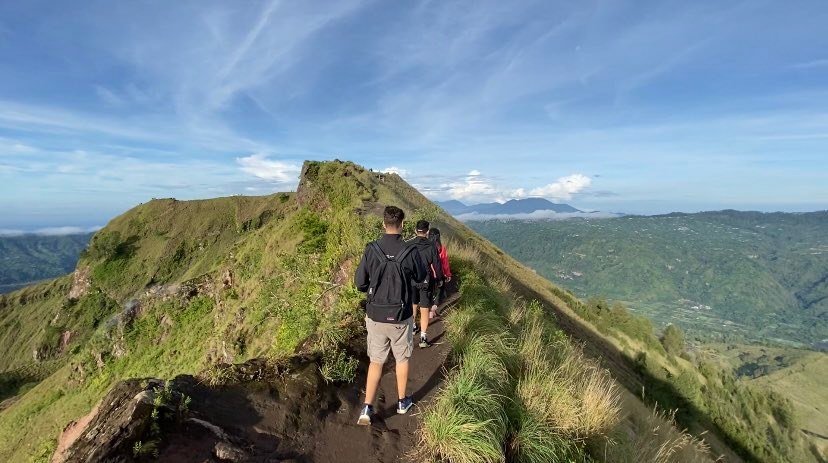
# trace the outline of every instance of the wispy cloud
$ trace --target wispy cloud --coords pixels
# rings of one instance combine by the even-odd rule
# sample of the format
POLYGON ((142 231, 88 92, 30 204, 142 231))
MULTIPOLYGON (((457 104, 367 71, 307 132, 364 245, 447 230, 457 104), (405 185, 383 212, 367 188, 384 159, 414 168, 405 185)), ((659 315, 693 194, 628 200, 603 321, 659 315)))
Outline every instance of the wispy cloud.
POLYGON ((245 157, 237 158, 236 160, 242 171, 253 176, 261 179, 278 183, 294 183, 298 181, 298 176, 301 169, 301 165, 293 163, 269 159, 265 154, 258 153, 245 157))
POLYGON ((9 89, 0 101, 0 220, 72 209, 117 212, 152 195, 198 197, 291 188, 301 159, 338 157, 399 172, 433 198, 489 201, 536 195, 575 201, 643 201, 648 198, 714 201, 735 196, 765 201, 828 200, 824 179, 828 105, 827 35, 822 33, 828 8, 819 2, 795 10, 779 2, 670 2, 657 7, 630 2, 480 1, 472 8, 457 0, 408 2, 391 9, 371 0, 284 2, 265 0, 246 3, 184 0, 177 2, 92 2, 65 11, 36 3, 0 3, 2 42, 0 88, 9 89), (790 185, 784 189, 760 188, 770 183, 790 185))
POLYGON ((791 66, 792 69, 803 70, 807 70, 811 69, 818 68, 828 67, 828 58, 823 58, 797 63, 791 66))
POLYGON ((408 171, 407 169, 403 169, 395 166, 391 166, 385 168, 380 171, 384 173, 396 174, 404 178, 408 175, 408 171))

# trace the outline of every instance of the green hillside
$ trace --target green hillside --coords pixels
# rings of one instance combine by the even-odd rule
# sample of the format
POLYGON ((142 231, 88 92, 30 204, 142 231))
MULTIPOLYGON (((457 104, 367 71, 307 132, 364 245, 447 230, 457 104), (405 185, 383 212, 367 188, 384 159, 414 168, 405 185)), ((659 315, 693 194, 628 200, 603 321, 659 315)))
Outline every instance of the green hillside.
POLYGON ((626 303, 638 313, 646 315, 661 326, 676 322, 694 336, 712 340, 771 340, 805 347, 828 337, 828 212, 797 214, 723 211, 706 213, 590 220, 546 221, 499 221, 469 222, 471 227, 516 258, 552 281, 565 286, 580 296, 600 295, 626 303))
POLYGON ((711 344, 702 346, 703 350, 711 356, 730 368, 739 376, 762 388, 767 388, 783 396, 790 398, 798 416, 798 424, 807 437, 819 448, 823 455, 828 455, 828 404, 825 399, 828 395, 828 383, 824 379, 828 373, 828 354, 795 348, 771 346, 731 344, 711 344))
POLYGON ((0 236, 0 293, 10 291, 34 282, 63 275, 70 272, 74 269, 81 251, 86 247, 92 235, 91 233, 54 236, 28 235, 16 236, 0 236))
POLYGON ((65 425, 87 413, 117 381, 128 378, 171 377, 188 372, 206 384, 227 385, 234 380, 232 365, 258 358, 276 375, 297 359, 314 359, 327 381, 350 383, 362 358, 353 358, 350 343, 363 343, 361 296, 352 285, 353 270, 366 242, 380 234, 382 206, 396 203, 408 212, 407 235, 418 218, 428 218, 443 230, 460 283, 460 304, 446 321, 451 353, 435 404, 424 404, 422 436, 428 436, 428 453, 436 461, 710 461, 704 444, 670 425, 670 419, 649 408, 681 409, 675 418, 695 435, 703 434, 714 452, 734 461, 810 461, 792 422, 789 402, 734 381, 734 377, 705 359, 689 357, 677 333, 674 342, 661 343, 647 321, 616 307, 584 302, 526 268, 437 207, 397 176, 371 172, 349 162, 306 162, 297 192, 258 197, 235 197, 198 201, 154 200, 129 210, 97 233, 72 274, 0 297, 0 348, 5 348, 0 371, 0 461, 47 461, 56 447, 56 438, 65 425))

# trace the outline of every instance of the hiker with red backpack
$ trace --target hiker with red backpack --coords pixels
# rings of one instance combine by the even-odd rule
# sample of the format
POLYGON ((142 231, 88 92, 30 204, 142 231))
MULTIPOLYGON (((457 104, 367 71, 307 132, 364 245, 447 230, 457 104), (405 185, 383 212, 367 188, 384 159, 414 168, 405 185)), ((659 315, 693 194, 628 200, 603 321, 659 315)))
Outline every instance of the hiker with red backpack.
POLYGON ((426 284, 416 286, 412 303, 415 318, 419 307, 420 319, 420 326, 413 329, 415 333, 420 332, 419 348, 426 348, 431 346, 427 334, 429 319, 434 317, 436 310, 431 306, 435 306, 434 292, 437 287, 437 283, 443 279, 443 272, 438 249, 433 242, 428 239, 428 233, 430 226, 429 221, 421 220, 416 223, 415 233, 417 235, 406 243, 417 248, 425 266, 428 276, 426 284))
POLYGON ((433 315, 436 316, 438 307, 441 302, 445 300, 447 291, 446 284, 452 280, 452 275, 446 248, 441 241, 440 229, 435 228, 430 228, 428 234, 429 240, 433 242, 438 252, 439 258, 441 265, 442 279, 437 283, 434 296, 434 302, 432 308, 433 315))
POLYGON ((367 348, 370 361, 366 383, 364 406, 358 419, 359 425, 370 425, 373 414, 373 404, 381 377, 383 366, 391 350, 396 362, 396 375, 398 395, 397 414, 405 414, 413 404, 413 399, 406 394, 410 358, 413 348, 413 315, 412 304, 414 292, 413 282, 421 286, 427 284, 427 272, 417 248, 406 243, 401 236, 405 214, 399 207, 389 206, 384 209, 383 221, 385 233, 379 240, 368 243, 355 274, 355 283, 358 290, 367 293, 366 314, 367 348))

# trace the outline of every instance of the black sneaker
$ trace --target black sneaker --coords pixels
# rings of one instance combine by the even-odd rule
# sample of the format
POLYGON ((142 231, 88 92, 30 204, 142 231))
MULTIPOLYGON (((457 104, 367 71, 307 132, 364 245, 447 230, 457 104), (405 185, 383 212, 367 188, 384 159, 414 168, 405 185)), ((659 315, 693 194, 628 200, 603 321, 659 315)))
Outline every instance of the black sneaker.
POLYGON ((419 346, 421 348, 426 348, 431 346, 432 345, 428 340, 426 336, 421 336, 419 346))
POLYGON ((411 396, 407 396, 398 402, 397 414, 406 414, 409 409, 413 406, 413 399, 411 396))
POLYGON ((419 333, 420 329, 418 325, 416 324, 414 324, 413 330, 413 334, 415 334, 419 333))

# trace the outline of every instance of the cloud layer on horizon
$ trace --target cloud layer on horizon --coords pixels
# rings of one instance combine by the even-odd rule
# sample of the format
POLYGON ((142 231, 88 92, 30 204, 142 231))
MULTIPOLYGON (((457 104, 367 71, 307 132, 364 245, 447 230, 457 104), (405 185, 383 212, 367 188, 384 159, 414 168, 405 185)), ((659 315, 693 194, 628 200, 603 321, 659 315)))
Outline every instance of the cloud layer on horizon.
POLYGON ((92 233, 101 229, 101 226, 88 227, 66 226, 61 227, 47 227, 28 231, 24 230, 6 229, 0 229, 0 237, 13 237, 30 235, 45 236, 61 236, 81 234, 92 233))
POLYGON ((455 216, 458 220, 463 221, 512 220, 561 220, 577 218, 590 219, 602 219, 622 217, 624 214, 597 211, 595 212, 558 212, 551 210, 538 210, 530 213, 502 214, 483 214, 476 212, 461 214, 455 216))

